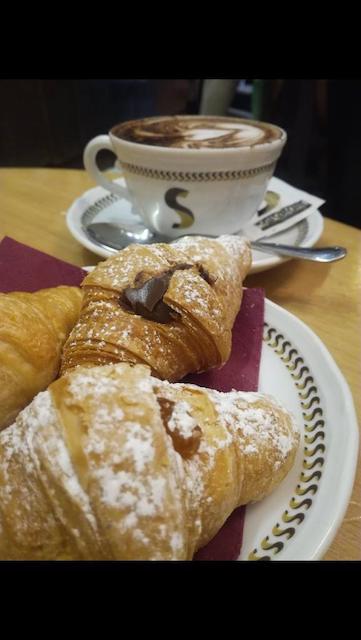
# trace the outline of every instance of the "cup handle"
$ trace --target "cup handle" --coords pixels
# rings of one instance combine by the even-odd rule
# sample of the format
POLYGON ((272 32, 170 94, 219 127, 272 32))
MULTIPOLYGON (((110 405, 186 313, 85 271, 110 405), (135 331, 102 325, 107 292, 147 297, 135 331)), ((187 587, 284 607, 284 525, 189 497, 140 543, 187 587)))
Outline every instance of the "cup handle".
POLYGON ((99 151, 103 149, 107 149, 115 153, 109 135, 99 135, 91 140, 84 149, 83 158, 85 168, 89 174, 100 186, 123 198, 129 199, 129 193, 126 188, 112 181, 107 179, 99 169, 96 162, 96 157, 99 151))

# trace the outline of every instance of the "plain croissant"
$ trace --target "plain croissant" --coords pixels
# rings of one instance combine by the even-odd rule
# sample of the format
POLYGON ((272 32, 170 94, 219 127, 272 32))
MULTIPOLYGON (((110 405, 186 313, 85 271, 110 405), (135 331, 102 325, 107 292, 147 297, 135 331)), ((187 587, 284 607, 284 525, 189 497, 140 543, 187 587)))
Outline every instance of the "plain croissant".
POLYGON ((149 367, 118 364, 91 368, 77 368, 51 384, 48 390, 38 394, 31 404, 19 414, 15 423, 0 434, 0 559, 94 559, 149 560, 192 559, 194 552, 210 540, 237 506, 264 497, 278 485, 292 467, 300 436, 290 414, 271 398, 262 394, 237 392, 221 393, 186 384, 173 384, 151 377, 149 367))
POLYGON ((182 239, 173 244, 132 245, 98 265, 83 281, 84 301, 80 317, 63 350, 62 373, 77 365, 91 366, 116 362, 130 362, 150 365, 154 376, 171 381, 181 380, 187 373, 203 371, 224 364, 230 356, 233 325, 242 301, 242 285, 251 265, 250 243, 245 239, 237 236, 223 236, 215 240, 199 237, 182 239))
POLYGON ((46 388, 55 378, 59 371, 61 352, 64 343, 79 316, 82 296, 80 288, 65 286, 60 286, 31 293, 20 292, 0 293, 0 429, 12 423, 19 411, 29 403, 38 392, 46 388))

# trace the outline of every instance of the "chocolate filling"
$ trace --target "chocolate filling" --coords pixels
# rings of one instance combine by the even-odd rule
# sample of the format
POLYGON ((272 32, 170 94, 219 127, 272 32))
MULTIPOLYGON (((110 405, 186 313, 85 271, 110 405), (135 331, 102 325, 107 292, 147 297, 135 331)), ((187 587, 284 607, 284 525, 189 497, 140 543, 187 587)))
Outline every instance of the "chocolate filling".
POLYGON ((199 448, 202 435, 202 430, 197 424, 193 429, 191 437, 184 437, 177 429, 171 430, 169 427, 169 422, 171 418, 175 404, 175 402, 162 397, 157 397, 158 404, 159 404, 162 421, 167 432, 172 439, 174 448, 182 457, 189 458, 197 452, 199 448))
POLYGON ((181 263, 160 274, 147 279, 147 272, 143 271, 139 272, 135 279, 135 287, 129 287, 124 290, 119 302, 129 310, 146 319, 165 324, 177 319, 180 315, 170 307, 163 301, 163 297, 167 290, 172 276, 175 271, 190 269, 195 266, 199 271, 200 276, 211 285, 216 281, 201 265, 197 265, 181 263))
POLYGON ((147 319, 164 324, 170 322, 178 317, 179 314, 172 309, 167 304, 163 302, 163 297, 168 288, 171 277, 176 270, 190 269, 194 265, 186 264, 179 264, 174 267, 166 271, 143 282, 147 272, 140 272, 135 279, 135 284, 141 283, 140 286, 126 288, 120 301, 123 304, 135 313, 147 319))
POLYGON ((202 264, 196 264, 197 268, 199 271, 200 276, 211 286, 216 283, 217 277, 211 274, 204 268, 202 264))
POLYGON ((175 404, 175 402, 162 397, 157 397, 157 400, 160 408, 161 418, 164 425, 166 429, 169 434, 171 433, 168 427, 168 423, 172 415, 175 404))

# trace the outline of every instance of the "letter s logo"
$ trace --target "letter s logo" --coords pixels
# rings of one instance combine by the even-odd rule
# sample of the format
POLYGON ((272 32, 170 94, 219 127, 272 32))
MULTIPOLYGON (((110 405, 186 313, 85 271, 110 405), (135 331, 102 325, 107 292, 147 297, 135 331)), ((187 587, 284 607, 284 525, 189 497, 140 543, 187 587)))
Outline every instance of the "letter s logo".
POLYGON ((182 222, 172 224, 172 228, 186 228, 192 226, 194 222, 194 214, 188 209, 182 205, 177 202, 176 198, 179 197, 186 198, 190 191, 178 188, 170 188, 165 194, 165 200, 166 204, 178 214, 182 222))

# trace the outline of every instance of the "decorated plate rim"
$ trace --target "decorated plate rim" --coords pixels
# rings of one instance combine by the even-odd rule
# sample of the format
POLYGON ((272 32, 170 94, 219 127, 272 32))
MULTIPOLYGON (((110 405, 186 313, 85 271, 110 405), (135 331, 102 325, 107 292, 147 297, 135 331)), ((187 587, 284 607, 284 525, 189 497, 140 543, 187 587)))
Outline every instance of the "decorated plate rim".
MULTIPOLYGON (((359 437, 357 417, 351 392, 343 375, 329 352, 319 337, 303 322, 294 315, 266 298, 265 311, 264 344, 275 352, 284 362, 295 384, 302 383, 300 402, 304 415, 303 433, 307 447, 298 476, 299 481, 293 492, 288 495, 287 503, 280 504, 279 512, 275 513, 273 528, 266 528, 255 538, 254 547, 250 550, 242 549, 240 558, 251 560, 291 559, 298 560, 314 560, 321 559, 334 538, 346 512, 352 492, 357 466, 359 437), (315 539, 305 547, 305 556, 300 558, 300 552, 293 558, 291 541, 298 540, 297 546, 302 548, 302 526, 306 520, 314 517, 316 507, 313 498, 320 488, 325 492, 330 481, 325 475, 329 476, 330 470, 337 446, 337 436, 344 439, 345 456, 342 461, 345 476, 332 495, 333 512, 328 505, 327 518, 315 535, 315 539), (323 362, 337 386, 332 389, 332 397, 335 393, 338 401, 342 400, 344 412, 343 416, 342 433, 333 433, 333 442, 327 444, 327 430, 335 428, 329 408, 321 401, 319 392, 322 363, 319 367, 311 365, 309 356, 304 357, 305 343, 304 337, 316 354, 323 362)), ((329 398, 324 393, 325 385, 322 385, 326 403, 329 398)))

